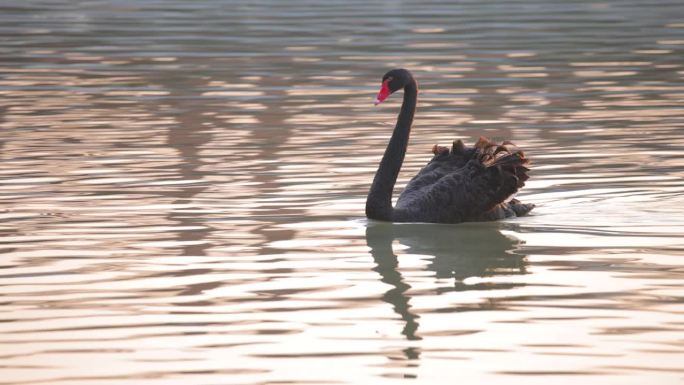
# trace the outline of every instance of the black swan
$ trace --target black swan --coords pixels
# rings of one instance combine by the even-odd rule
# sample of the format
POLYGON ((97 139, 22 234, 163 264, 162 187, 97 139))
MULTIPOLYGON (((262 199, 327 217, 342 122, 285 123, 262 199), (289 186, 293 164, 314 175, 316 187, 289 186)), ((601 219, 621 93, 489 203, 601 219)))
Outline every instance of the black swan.
POLYGON ((374 104, 379 104, 395 91, 404 89, 403 103, 394 130, 376 173, 366 201, 366 216, 370 219, 399 222, 458 223, 468 221, 485 221, 525 215, 533 208, 534 204, 524 204, 510 198, 523 186, 528 177, 526 164, 530 161, 511 143, 506 141, 499 145, 483 137, 472 147, 466 147, 461 140, 455 141, 451 149, 435 145, 433 149, 434 158, 412 178, 398 198, 396 207, 392 207, 392 194, 406 151, 417 101, 417 84, 411 73, 404 69, 393 69, 383 76, 381 89, 374 104))

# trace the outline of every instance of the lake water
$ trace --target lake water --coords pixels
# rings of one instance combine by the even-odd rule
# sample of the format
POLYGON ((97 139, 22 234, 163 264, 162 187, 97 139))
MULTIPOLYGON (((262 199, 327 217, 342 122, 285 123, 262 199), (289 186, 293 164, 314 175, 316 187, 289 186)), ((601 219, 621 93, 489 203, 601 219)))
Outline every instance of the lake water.
POLYGON ((0 2, 0 303, 0 383, 65 385, 186 384, 682 384, 684 379, 684 9, 681 1, 514 1, 510 2, 328 1, 53 1, 0 2), (457 137, 471 144, 481 135, 515 141, 533 161, 530 181, 518 198, 538 205, 531 216, 494 223, 439 225, 368 222, 364 217, 365 196, 393 126, 402 97, 395 96, 379 107, 371 106, 384 72, 393 67, 411 68, 421 88, 413 134, 398 185, 403 185, 430 157, 433 144, 449 145, 457 137))

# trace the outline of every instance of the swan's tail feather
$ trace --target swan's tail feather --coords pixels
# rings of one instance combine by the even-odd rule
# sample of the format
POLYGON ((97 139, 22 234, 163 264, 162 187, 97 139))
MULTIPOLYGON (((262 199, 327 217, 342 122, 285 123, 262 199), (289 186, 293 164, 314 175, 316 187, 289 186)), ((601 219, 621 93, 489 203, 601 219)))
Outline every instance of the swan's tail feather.
POLYGON ((530 170, 526 165, 529 164, 529 159, 525 157, 524 152, 508 141, 504 142, 500 145, 485 138, 481 137, 475 145, 478 160, 486 168, 495 168, 497 174, 501 175, 505 178, 507 173, 513 176, 517 179, 515 187, 520 188, 524 186, 524 182, 530 178, 527 174, 530 170))
MULTIPOLYGON (((478 171, 477 182, 480 199, 485 205, 484 210, 490 210, 507 201, 521 188, 529 178, 527 173, 531 170, 527 167, 529 159, 525 157, 525 153, 510 142, 505 142, 498 144, 482 137, 475 144, 475 160, 478 171)), ((513 200, 518 203, 508 205, 517 215, 525 215, 535 206, 525 205, 513 200)))
POLYGON ((535 206, 534 204, 526 204, 522 203, 516 199, 512 199, 509 203, 510 208, 515 212, 516 216, 524 216, 528 214, 535 206))

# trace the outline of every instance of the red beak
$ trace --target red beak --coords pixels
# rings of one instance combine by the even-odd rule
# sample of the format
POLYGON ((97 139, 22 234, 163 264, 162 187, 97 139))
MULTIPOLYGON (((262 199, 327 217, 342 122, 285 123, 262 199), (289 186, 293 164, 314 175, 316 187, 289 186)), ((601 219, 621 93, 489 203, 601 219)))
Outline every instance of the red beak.
POLYGON ((376 106, 384 101, 391 93, 390 89, 389 88, 389 79, 384 81, 374 103, 376 106))

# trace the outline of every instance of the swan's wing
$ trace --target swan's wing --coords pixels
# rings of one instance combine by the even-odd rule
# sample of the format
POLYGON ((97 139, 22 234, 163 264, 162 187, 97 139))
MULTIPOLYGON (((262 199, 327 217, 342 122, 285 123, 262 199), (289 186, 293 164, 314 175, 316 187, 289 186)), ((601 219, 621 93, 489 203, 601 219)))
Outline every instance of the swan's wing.
MULTIPOLYGON (((476 220, 508 199, 520 189, 528 178, 526 165, 528 161, 522 152, 510 145, 497 145, 482 138, 474 147, 474 152, 464 167, 444 173, 430 184, 426 183, 402 194, 407 196, 397 206, 414 216, 419 215, 423 220, 449 223, 476 220)), ((434 171, 431 177, 436 177, 434 171)))
POLYGON ((493 209, 502 204, 521 189, 528 178, 526 165, 530 161, 525 157, 523 152, 511 147, 498 146, 489 142, 480 140, 476 145, 477 150, 474 158, 470 160, 465 167, 440 179, 429 192, 433 202, 441 202, 444 211, 439 215, 440 219, 448 222, 459 221, 477 220, 493 209))
POLYGON ((398 205, 413 198, 416 194, 420 194, 425 187, 432 185, 445 176, 456 171, 464 166, 472 159, 476 152, 476 147, 472 147, 466 148, 461 140, 456 140, 453 144, 452 148, 442 147, 435 145, 432 150, 435 155, 407 184, 404 190, 400 195, 398 201, 398 205))

